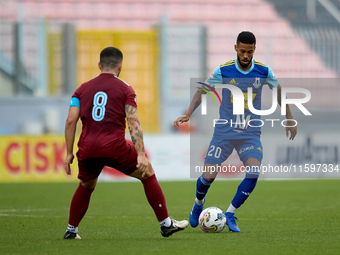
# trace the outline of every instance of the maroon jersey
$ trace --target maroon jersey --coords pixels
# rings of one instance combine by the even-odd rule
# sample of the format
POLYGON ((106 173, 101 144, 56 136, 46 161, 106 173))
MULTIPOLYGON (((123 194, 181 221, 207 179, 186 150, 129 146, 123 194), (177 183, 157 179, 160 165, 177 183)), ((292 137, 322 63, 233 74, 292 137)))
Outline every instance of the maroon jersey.
POLYGON ((113 74, 103 73, 93 79, 81 85, 75 92, 72 97, 79 99, 80 107, 80 116, 82 123, 82 132, 78 144, 79 149, 77 154, 78 159, 91 158, 116 157, 122 154, 127 145, 125 139, 125 105, 130 105, 136 108, 136 95, 133 88, 113 74))

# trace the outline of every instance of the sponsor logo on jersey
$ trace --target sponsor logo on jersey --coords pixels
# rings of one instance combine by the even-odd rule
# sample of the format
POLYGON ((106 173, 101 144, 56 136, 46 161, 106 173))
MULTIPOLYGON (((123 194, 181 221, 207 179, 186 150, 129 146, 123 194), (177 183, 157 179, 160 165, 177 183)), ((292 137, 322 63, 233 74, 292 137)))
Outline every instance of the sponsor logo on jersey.
POLYGON ((242 133, 243 131, 235 129, 233 131, 238 133, 242 133))
POLYGON ((260 77, 256 77, 255 79, 255 83, 254 81, 253 86, 257 89, 261 86, 260 77))
POLYGON ((240 84, 236 82, 235 79, 233 79, 228 83, 231 84, 240 84))
POLYGON ((243 148, 239 150, 239 154, 243 153, 244 152, 249 150, 254 149, 254 146, 249 146, 244 148, 243 148))
POLYGON ((262 151, 261 147, 259 147, 256 149, 262 151))

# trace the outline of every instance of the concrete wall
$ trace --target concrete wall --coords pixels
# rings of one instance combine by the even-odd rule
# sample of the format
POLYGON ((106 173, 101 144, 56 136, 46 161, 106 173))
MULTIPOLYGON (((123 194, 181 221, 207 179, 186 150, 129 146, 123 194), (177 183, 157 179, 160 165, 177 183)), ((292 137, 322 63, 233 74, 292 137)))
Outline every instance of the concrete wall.
POLYGON ((32 134, 36 135, 50 133, 63 133, 65 121, 67 117, 70 100, 71 96, 53 97, 42 97, 18 96, 16 97, 4 97, 0 98, 0 135, 11 134, 32 134))

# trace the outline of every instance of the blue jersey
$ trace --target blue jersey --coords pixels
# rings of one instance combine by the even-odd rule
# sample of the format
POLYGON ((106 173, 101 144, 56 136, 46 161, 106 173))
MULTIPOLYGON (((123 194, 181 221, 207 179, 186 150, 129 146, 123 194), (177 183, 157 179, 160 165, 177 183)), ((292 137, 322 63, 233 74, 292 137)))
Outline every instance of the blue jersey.
POLYGON ((252 66, 246 71, 240 69, 237 63, 237 59, 224 63, 217 67, 206 81, 207 84, 213 87, 217 84, 228 84, 236 86, 244 93, 244 115, 233 115, 233 99, 232 94, 229 89, 225 88, 222 89, 222 104, 219 110, 221 120, 220 124, 216 123, 214 133, 214 137, 228 139, 246 139, 260 136, 261 132, 261 116, 253 113, 249 110, 248 103, 248 88, 252 87, 252 93, 253 105, 256 110, 261 110, 261 100, 262 88, 264 84, 268 85, 270 89, 279 85, 279 83, 272 71, 269 67, 259 62, 252 60, 252 66))

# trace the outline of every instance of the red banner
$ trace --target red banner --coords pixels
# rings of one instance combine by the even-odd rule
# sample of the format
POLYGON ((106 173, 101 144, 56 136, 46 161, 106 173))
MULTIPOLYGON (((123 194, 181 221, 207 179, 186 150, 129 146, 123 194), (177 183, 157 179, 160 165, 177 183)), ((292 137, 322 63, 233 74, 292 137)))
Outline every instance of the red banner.
POLYGON ((77 162, 75 161, 72 166, 72 175, 70 176, 66 175, 64 168, 64 161, 66 154, 66 144, 63 136, 0 136, 0 182, 33 182, 38 181, 42 182, 49 181, 73 181, 77 179, 77 162))

